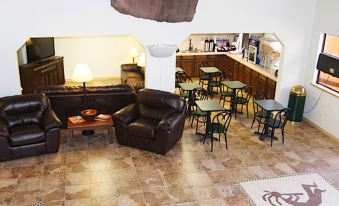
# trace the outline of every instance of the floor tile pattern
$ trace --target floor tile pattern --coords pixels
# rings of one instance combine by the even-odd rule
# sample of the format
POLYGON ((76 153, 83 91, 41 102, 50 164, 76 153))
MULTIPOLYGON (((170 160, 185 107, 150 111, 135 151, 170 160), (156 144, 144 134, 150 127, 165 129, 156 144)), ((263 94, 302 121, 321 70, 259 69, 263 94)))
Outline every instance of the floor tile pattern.
MULTIPOLYGON (((220 142, 215 142, 214 151, 210 153, 210 141, 202 144, 187 119, 182 140, 165 156, 160 155, 120 145, 114 140, 113 144, 108 144, 104 132, 97 132, 93 137, 84 137, 79 134, 75 136, 75 143, 73 147, 67 144, 67 133, 63 131, 62 142, 58 153, 21 159, 0 163, 0 205, 70 205, 92 206, 119 205, 160 205, 169 206, 198 205, 202 206, 213 205, 251 205, 235 181, 279 175, 285 175, 310 171, 316 171, 330 181, 334 186, 339 187, 339 143, 313 127, 304 122, 292 125, 288 123, 285 134, 285 144, 281 144, 281 140, 274 141, 273 147, 270 146, 270 140, 259 141, 257 136, 253 134, 256 128, 250 129, 252 119, 240 114, 236 120, 232 119, 228 134, 228 150, 225 149, 225 143, 222 138, 220 142)), ((198 129, 203 131, 203 125, 198 129)))

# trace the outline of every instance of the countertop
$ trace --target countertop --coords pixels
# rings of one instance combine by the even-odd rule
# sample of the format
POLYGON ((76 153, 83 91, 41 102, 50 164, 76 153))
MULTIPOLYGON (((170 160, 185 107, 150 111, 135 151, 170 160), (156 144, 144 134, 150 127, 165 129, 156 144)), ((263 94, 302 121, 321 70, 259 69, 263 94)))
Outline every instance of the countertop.
POLYGON ((178 56, 184 56, 203 55, 225 55, 235 60, 244 65, 261 74, 271 79, 272 80, 277 81, 277 77, 275 77, 274 71, 271 69, 264 68, 260 66, 247 61, 246 59, 242 59, 242 54, 233 54, 229 52, 187 52, 179 52, 175 54, 178 56))

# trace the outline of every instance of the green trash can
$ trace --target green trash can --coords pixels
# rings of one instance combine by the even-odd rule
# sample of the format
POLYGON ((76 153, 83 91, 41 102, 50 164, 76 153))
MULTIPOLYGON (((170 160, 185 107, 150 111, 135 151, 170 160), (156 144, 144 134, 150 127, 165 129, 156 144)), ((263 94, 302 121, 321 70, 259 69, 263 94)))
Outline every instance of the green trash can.
POLYGON ((306 96, 306 92, 305 88, 299 85, 298 85, 294 87, 290 90, 288 105, 289 108, 291 108, 291 112, 289 116, 289 120, 293 122, 298 122, 302 121, 303 113, 305 104, 306 96))

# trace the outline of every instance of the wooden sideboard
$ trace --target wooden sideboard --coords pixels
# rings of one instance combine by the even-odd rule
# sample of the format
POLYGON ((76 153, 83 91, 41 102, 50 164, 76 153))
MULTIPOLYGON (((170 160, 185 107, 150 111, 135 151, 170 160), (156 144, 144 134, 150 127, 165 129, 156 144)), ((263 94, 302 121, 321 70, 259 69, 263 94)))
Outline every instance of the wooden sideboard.
POLYGON ((37 63, 33 63, 21 65, 19 67, 21 85, 22 89, 22 93, 25 94, 34 93, 34 90, 39 87, 53 85, 64 84, 65 80, 64 74, 64 70, 63 57, 54 56, 42 62, 37 63))
POLYGON ((256 71, 232 58, 224 54, 217 54, 213 55, 177 55, 176 60, 176 66, 184 69, 189 76, 194 77, 199 77, 199 65, 203 62, 207 62, 210 66, 214 66, 223 71, 228 75, 232 77, 233 80, 241 81, 247 85, 252 86, 253 90, 253 96, 258 92, 265 92, 269 98, 274 99, 276 86, 276 81, 256 71))

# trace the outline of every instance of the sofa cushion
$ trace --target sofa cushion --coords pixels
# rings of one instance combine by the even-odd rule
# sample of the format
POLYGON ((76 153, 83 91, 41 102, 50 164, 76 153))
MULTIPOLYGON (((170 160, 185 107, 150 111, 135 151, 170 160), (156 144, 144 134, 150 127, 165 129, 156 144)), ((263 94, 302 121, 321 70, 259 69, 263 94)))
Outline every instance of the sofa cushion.
POLYGON ((143 118, 139 118, 141 119, 138 119, 127 126, 127 133, 130 135, 148 139, 154 139, 155 131, 155 129, 159 121, 151 119, 143 118))
POLYGON ((10 131, 10 142, 11 146, 21 146, 31 144, 40 143, 38 142, 43 142, 45 139, 44 133, 38 124, 35 124, 31 125, 25 125, 11 128, 10 131))

